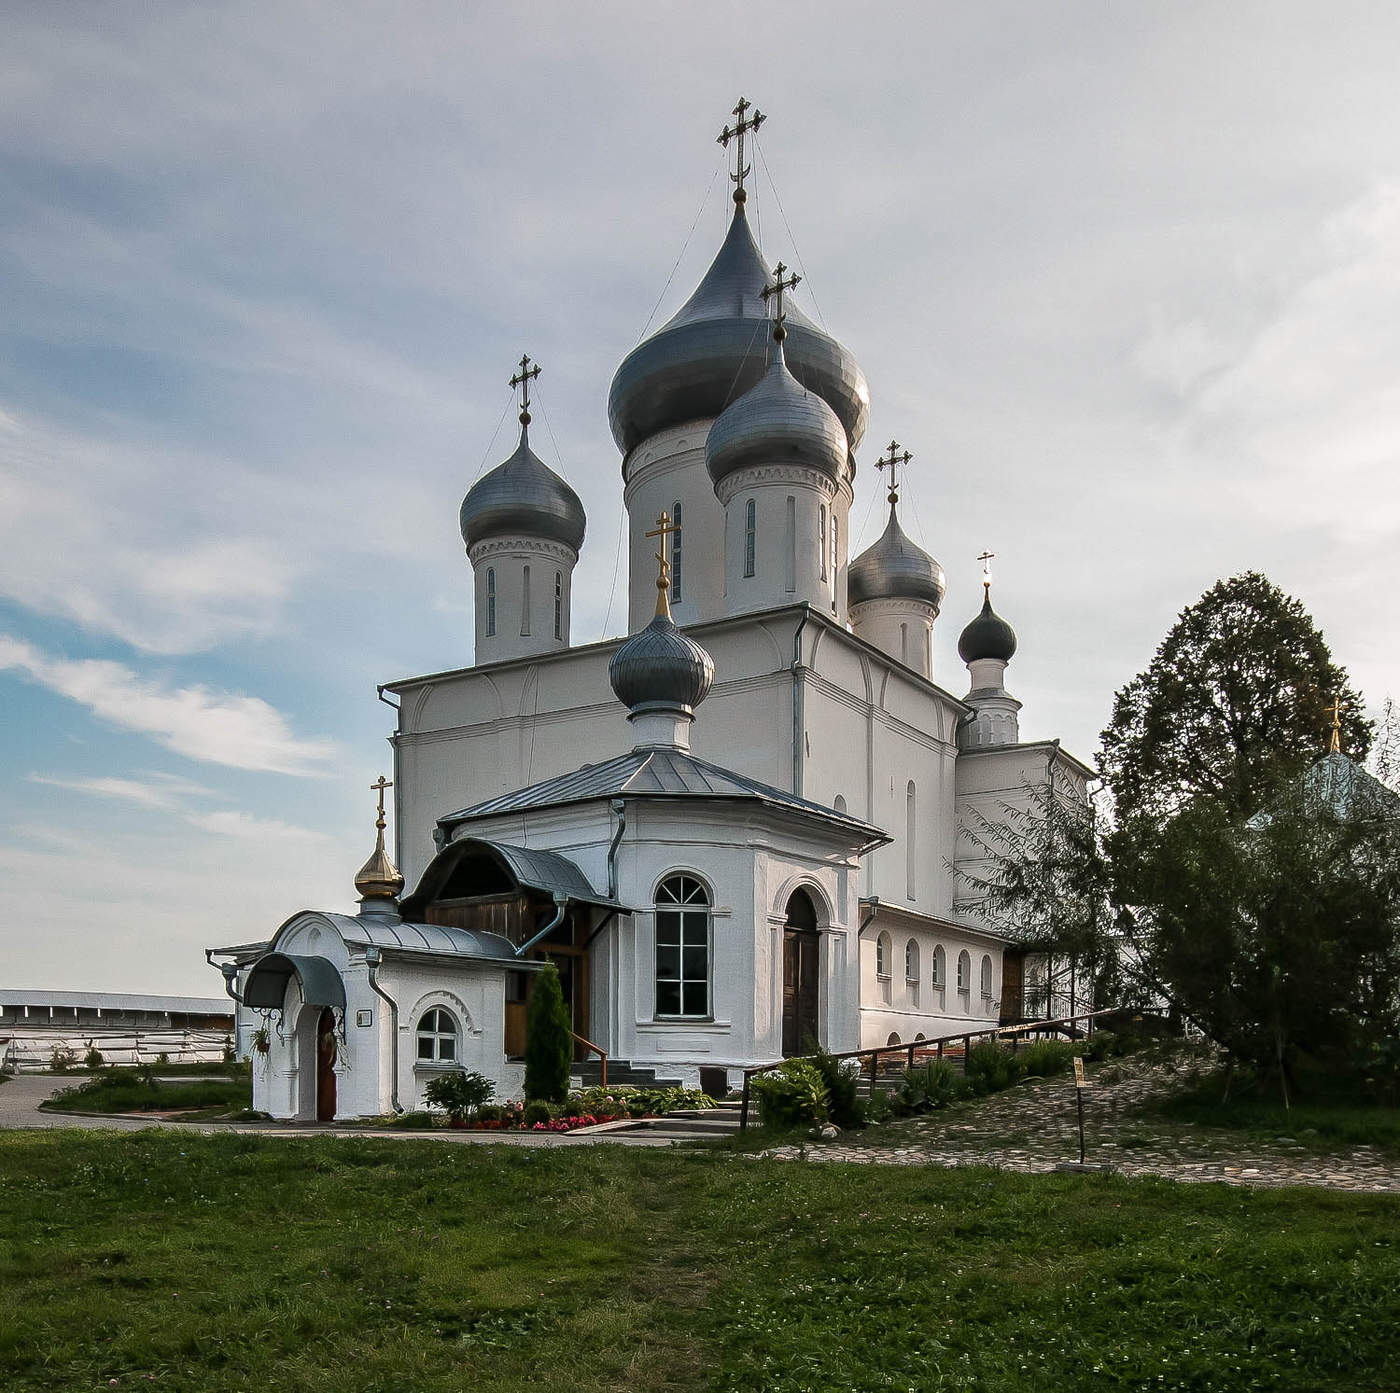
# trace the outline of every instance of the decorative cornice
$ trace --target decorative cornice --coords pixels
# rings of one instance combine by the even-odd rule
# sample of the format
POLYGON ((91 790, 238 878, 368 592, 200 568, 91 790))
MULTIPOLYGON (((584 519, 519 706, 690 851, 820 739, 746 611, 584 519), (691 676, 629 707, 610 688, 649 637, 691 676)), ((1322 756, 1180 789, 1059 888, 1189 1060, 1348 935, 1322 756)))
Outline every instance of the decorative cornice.
POLYGON ((773 484, 793 484, 813 489, 821 493, 828 500, 833 499, 838 491, 838 482, 820 470, 803 466, 775 464, 743 468, 725 476, 716 487, 715 493, 721 504, 727 507, 736 494, 750 488, 769 486, 773 484))
POLYGON ((511 537, 495 537, 481 540, 468 550, 469 560, 474 567, 485 557, 508 552, 523 550, 547 556, 573 567, 578 561, 578 553, 570 547, 543 538, 515 536, 511 537))
POLYGON ((888 614, 911 614, 932 620, 937 618, 940 608, 926 601, 901 596, 901 598, 877 598, 859 602, 850 606, 849 613, 853 625, 862 619, 888 614))

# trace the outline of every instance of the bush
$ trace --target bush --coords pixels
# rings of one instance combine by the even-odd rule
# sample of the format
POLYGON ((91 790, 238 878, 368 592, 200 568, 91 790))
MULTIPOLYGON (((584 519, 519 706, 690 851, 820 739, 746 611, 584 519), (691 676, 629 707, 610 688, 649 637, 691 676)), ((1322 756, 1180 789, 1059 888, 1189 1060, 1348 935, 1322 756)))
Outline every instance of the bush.
POLYGON ((573 1049, 569 1018, 563 1000, 558 974, 552 963, 547 963, 537 976, 530 994, 527 1016, 524 1087, 527 1098, 562 1103, 568 1095, 573 1049))
POLYGON ((50 1060, 49 1067, 53 1072, 62 1073, 73 1067, 76 1060, 75 1052, 65 1045, 55 1044, 50 1051, 50 1060))
POLYGON ((680 1110, 698 1110, 716 1107, 715 1101, 701 1091, 681 1088, 618 1086, 604 1087, 600 1085, 571 1092, 565 1104, 569 1115, 589 1114, 601 1118, 657 1116, 680 1110))
POLYGON ((905 1071, 902 1082, 890 1100, 891 1106, 903 1113, 915 1113, 943 1108, 970 1095, 973 1090, 971 1080, 958 1073, 951 1061, 944 1059, 930 1062, 905 1071))
POLYGON ((1018 1054, 1019 1067, 1023 1077, 1049 1078, 1067 1071, 1075 1055, 1083 1052, 1082 1047, 1067 1042, 1054 1040, 1035 1040, 1018 1054))
POLYGON ((501 1106, 493 1104, 484 1104, 476 1109, 475 1118, 480 1123, 500 1123, 504 1117, 504 1110, 501 1106))
POLYGON ((453 1121, 461 1121, 492 1098, 494 1091, 494 1083, 482 1074, 472 1071, 456 1071, 433 1077, 424 1089, 425 1100, 431 1105, 444 1110, 453 1121))
POLYGON ((788 1127, 804 1125, 823 1125, 829 1121, 830 1097, 821 1071, 808 1059, 795 1058, 786 1061, 776 1070, 754 1076, 751 1087, 758 1099, 761 1119, 765 1125, 788 1127))
POLYGON ((1016 1083, 1020 1075, 1020 1068, 1017 1059, 1008 1050, 991 1040, 985 1040, 974 1045, 966 1060, 966 1076, 976 1093, 981 1094, 1003 1091, 1016 1083))
POLYGON ((423 1110, 416 1110, 403 1113, 389 1119, 386 1125, 392 1128, 415 1130, 430 1130, 433 1126, 433 1117, 431 1113, 423 1110))
POLYGON ((547 1122, 553 1118, 553 1110, 548 1102, 541 1100, 532 1100, 527 1103, 523 1111, 522 1120, 524 1126, 531 1127, 538 1123, 547 1122))
POLYGON ((861 1067, 857 1060, 839 1060, 824 1050, 818 1050, 812 1057, 812 1063, 821 1075, 827 1092, 830 1121, 839 1127, 846 1129, 864 1125, 866 1114, 857 1093, 861 1067))
POLYGON ((102 1068, 105 1062, 102 1052, 94 1046, 88 1049, 83 1060, 85 1067, 96 1070, 102 1068))

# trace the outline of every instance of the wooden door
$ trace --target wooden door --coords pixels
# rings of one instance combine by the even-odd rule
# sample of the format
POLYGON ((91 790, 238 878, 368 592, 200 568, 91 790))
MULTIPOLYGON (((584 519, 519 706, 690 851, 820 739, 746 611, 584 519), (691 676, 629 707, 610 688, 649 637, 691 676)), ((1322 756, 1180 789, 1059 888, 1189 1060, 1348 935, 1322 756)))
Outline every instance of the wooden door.
POLYGON ((820 935, 814 932, 788 928, 784 930, 782 1051, 785 1057, 805 1053, 819 1040, 818 1006, 820 962, 820 935))
POLYGON ((334 1012, 329 1008, 323 1008, 317 1028, 316 1119, 321 1122, 333 1121, 336 1114, 336 1077, 334 1069, 337 1053, 334 1012))

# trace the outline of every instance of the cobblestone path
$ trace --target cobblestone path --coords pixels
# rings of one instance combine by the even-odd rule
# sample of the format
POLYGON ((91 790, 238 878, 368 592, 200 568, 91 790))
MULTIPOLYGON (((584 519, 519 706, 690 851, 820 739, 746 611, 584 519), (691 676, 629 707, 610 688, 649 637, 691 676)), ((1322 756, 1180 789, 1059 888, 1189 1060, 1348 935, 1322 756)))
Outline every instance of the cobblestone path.
MULTIPOLYGON (((1086 1159, 1125 1176, 1158 1176, 1186 1182, 1215 1182, 1251 1186, 1315 1186, 1363 1192, 1400 1192, 1400 1157, 1367 1146, 1325 1153, 1299 1139, 1283 1136, 1270 1140, 1225 1129, 1180 1122, 1141 1112, 1142 1105, 1182 1085, 1182 1073, 1173 1066, 1130 1058, 1092 1068, 1085 1098, 1086 1159)), ((1067 1077, 1027 1084, 970 1104, 835 1140, 774 1147, 761 1154, 781 1159, 954 1166, 985 1165, 1025 1172, 1044 1172, 1078 1159, 1078 1136, 1073 1079, 1067 1077)))

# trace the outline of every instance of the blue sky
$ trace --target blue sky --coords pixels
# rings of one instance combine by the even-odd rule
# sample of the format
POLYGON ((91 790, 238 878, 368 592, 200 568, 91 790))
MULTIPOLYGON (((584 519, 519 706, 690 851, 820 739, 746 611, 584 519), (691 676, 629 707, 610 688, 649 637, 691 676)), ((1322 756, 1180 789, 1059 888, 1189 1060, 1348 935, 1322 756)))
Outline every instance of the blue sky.
POLYGON ((643 5, 76 4, 4 7, 0 32, 0 845, 9 911, 0 930, 0 978, 39 987, 217 991, 201 948, 261 937, 299 906, 349 907, 352 875, 372 844, 370 781, 389 761, 376 682, 470 662, 470 583, 455 512, 474 476, 510 452, 507 376, 523 350, 543 363, 535 444, 584 496, 590 527, 575 585, 575 638, 616 633, 626 605, 610 594, 620 519, 619 459, 606 424, 606 387, 620 358, 687 295, 720 241, 728 211, 715 136, 741 91, 767 111, 751 205, 766 252, 804 271, 800 302, 856 351, 871 381, 873 408, 855 514, 869 542, 882 524, 867 466, 891 435, 913 449, 908 526, 948 569, 950 588, 934 651, 938 679, 961 691, 955 634, 979 602, 976 554, 997 551, 998 603, 1022 636, 1011 685, 1025 703, 1023 730, 1092 756, 1115 689, 1142 667, 1175 614, 1219 576, 1258 567, 1306 603, 1373 706, 1399 690, 1400 203, 1399 16, 1376 5, 643 5))

